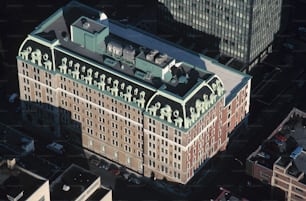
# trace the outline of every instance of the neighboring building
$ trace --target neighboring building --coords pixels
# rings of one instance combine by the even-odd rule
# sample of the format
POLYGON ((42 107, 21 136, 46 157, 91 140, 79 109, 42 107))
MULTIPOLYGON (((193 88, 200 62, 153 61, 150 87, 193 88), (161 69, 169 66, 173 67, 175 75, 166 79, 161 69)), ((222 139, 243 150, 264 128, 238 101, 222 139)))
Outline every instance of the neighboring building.
POLYGON ((280 23, 282 4, 282 0, 272 0, 270 1, 262 0, 189 0, 159 0, 160 4, 159 15, 159 23, 164 24, 166 29, 174 28, 177 31, 184 32, 183 26, 189 26, 195 31, 199 31, 219 38, 219 50, 221 54, 238 59, 240 61, 251 66, 259 62, 267 53, 272 51, 272 43, 275 35, 278 31, 280 27, 280 23))
POLYGON ((48 180, 37 175, 36 174, 16 165, 15 159, 10 160, 2 160, 0 163, 0 200, 6 200, 13 201, 17 200, 32 201, 50 201, 49 186, 49 182, 48 180))
POLYGON ((76 165, 73 164, 65 170, 50 186, 51 196, 51 200, 65 200, 88 201, 112 201, 112 191, 101 187, 101 182, 100 177, 95 175, 88 171, 76 165))
POLYGON ((306 151, 305 153, 306 145, 306 113, 294 108, 285 119, 273 132, 263 144, 254 152, 248 157, 246 165, 247 171, 248 174, 265 183, 282 189, 285 193, 287 200, 294 201, 299 201, 306 200, 306 179, 305 175, 306 169, 306 151))
POLYGON ((76 2, 72 2, 55 13, 34 30, 21 45, 17 58, 20 93, 23 115, 26 125, 43 133, 48 137, 69 136, 73 140, 87 148, 145 176, 169 180, 185 184, 205 162, 219 151, 225 149, 228 142, 228 136, 241 122, 246 122, 249 111, 250 99, 251 77, 247 75, 233 70, 213 60, 180 49, 146 33, 140 32, 130 27, 109 21, 103 13, 76 2))
POLYGON ((36 174, 17 165, 15 159, 10 159, 0 161, 0 200, 19 201, 17 200, 32 201, 68 200, 83 201, 112 201, 112 191, 101 186, 100 177, 95 175, 84 169, 74 164, 67 168, 49 187, 49 180, 46 179, 36 174), (49 198, 51 193, 51 199, 49 198))

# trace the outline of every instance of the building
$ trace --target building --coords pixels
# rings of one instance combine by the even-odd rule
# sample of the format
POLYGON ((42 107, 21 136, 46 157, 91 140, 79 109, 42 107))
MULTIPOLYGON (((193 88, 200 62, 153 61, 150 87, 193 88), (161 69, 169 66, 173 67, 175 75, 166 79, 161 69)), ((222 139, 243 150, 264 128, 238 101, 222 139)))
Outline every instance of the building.
POLYGON ((287 200, 294 201, 306 200, 306 176, 305 178, 306 167, 305 162, 306 158, 306 154, 305 150, 306 146, 305 142, 306 136, 306 113, 294 108, 278 127, 277 127, 263 144, 247 158, 246 169, 247 167, 247 173, 257 179, 272 186, 277 187, 284 191, 287 200))
POLYGON ((60 9, 41 24, 29 35, 21 45, 17 58, 22 114, 27 126, 42 131, 48 138, 67 136, 84 147, 145 176, 160 179, 165 179, 185 184, 205 162, 219 151, 225 149, 228 141, 228 136, 241 122, 247 122, 250 100, 251 77, 247 75, 233 70, 211 59, 181 49, 147 33, 108 20, 105 14, 76 2, 72 2, 60 9))
POLYGON ((159 0, 160 4, 159 15, 159 22, 166 25, 166 29, 173 27, 178 31, 183 31, 182 27, 186 25, 191 27, 195 31, 203 32, 209 35, 216 36, 219 40, 218 48, 221 54, 234 58, 248 65, 252 66, 264 58, 267 53, 271 52, 273 39, 280 27, 281 10, 282 6, 282 0, 262 1, 264 0, 224 0, 220 1, 210 0, 159 0))
POLYGON ((46 179, 17 165, 16 164, 16 159, 8 160, 1 160, 0 165, 0 200, 6 200, 13 201, 17 200, 34 201, 50 201, 49 186, 49 181, 46 179))
POLYGON ((84 169, 78 166, 73 164, 68 168, 49 186, 49 180, 42 177, 32 172, 17 165, 15 159, 10 159, 6 160, 1 160, 0 165, 0 200, 19 201, 17 200, 32 201, 68 200, 83 201, 112 201, 112 191, 101 186, 100 177, 95 175, 84 169))
POLYGON ((51 195, 51 200, 66 200, 87 201, 112 201, 112 191, 101 187, 101 182, 100 177, 95 175, 84 169, 76 165, 73 164, 65 170, 55 181, 53 181, 50 187, 51 195))

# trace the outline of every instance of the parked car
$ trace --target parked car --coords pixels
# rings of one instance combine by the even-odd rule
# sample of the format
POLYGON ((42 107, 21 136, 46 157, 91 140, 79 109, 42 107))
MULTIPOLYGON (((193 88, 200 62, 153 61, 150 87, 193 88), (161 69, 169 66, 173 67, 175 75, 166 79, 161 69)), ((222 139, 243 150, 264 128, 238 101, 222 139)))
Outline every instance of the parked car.
POLYGON ((306 33, 306 27, 298 27, 298 31, 304 33, 306 33))
POLYGON ((112 164, 111 164, 108 169, 108 171, 117 176, 120 174, 120 171, 118 167, 112 164))
POLYGON ((130 182, 139 185, 137 184, 141 184, 141 180, 139 178, 132 174, 128 180, 130 182))
POLYGON ((284 47, 289 49, 292 50, 296 47, 292 44, 290 43, 284 43, 283 45, 284 47))
POLYGON ((306 117, 302 118, 302 124, 303 128, 306 128, 306 118, 304 118, 306 117))
POLYGON ((49 144, 45 147, 48 149, 58 154, 60 154, 60 155, 64 153, 64 149, 63 145, 60 144, 55 142, 53 142, 49 144))
POLYGON ((14 103, 15 101, 18 97, 18 93, 14 93, 10 95, 8 100, 10 104, 11 103, 14 103))
POLYGON ((19 106, 18 106, 15 111, 17 113, 19 113, 21 111, 21 107, 19 106))
POLYGON ((98 167, 100 163, 99 159, 96 157, 91 157, 89 161, 90 164, 95 166, 98 167))
POLYGON ((103 160, 100 160, 98 167, 103 169, 108 170, 110 166, 111 165, 103 160))
POLYGON ((130 178, 131 174, 127 172, 126 172, 122 174, 123 178, 127 180, 130 178))

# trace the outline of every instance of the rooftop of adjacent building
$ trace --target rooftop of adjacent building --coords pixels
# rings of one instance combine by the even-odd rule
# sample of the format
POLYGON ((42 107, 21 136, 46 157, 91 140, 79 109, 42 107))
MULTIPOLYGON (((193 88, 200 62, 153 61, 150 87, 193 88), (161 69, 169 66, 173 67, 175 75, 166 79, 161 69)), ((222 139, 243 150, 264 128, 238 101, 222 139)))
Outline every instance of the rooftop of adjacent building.
POLYGON ((18 200, 27 200, 27 198, 33 194, 41 185, 47 181, 47 180, 33 173, 22 168, 15 164, 16 163, 15 159, 11 159, 13 160, 1 160, 0 165, 0 200, 7 200, 10 198, 8 197, 18 200))
POLYGON ((105 195, 109 193, 109 190, 107 189, 105 189, 101 187, 102 188, 97 189, 86 201, 94 201, 101 200, 104 196, 105 198, 105 195))
POLYGON ((84 191, 98 179, 98 176, 97 176, 82 168, 76 165, 73 164, 68 168, 54 181, 52 183, 50 186, 51 196, 51 200, 73 200, 79 197, 84 191))
POLYGON ((20 132, 14 129, 0 123, 0 147, 1 147, 6 150, 12 154, 21 154, 23 155, 29 153, 29 152, 34 150, 34 140, 30 137, 24 135, 20 132))
POLYGON ((133 79, 140 80, 158 88, 166 83, 166 90, 178 95, 183 96, 190 92, 198 84, 197 79, 209 80, 215 74, 219 76, 224 84, 225 94, 228 100, 234 97, 235 93, 246 84, 250 77, 242 73, 234 71, 216 61, 203 56, 196 55, 192 52, 179 48, 174 44, 167 43, 161 39, 131 27, 115 23, 110 20, 98 11, 73 1, 54 14, 40 25, 32 34, 37 36, 49 42, 55 42, 56 38, 60 42, 59 47, 69 51, 77 52, 78 54, 107 66, 114 70, 130 75, 133 79), (106 39, 107 43, 112 42, 114 46, 121 48, 126 47, 132 47, 131 51, 135 51, 135 57, 146 62, 145 64, 156 69, 159 67, 163 69, 170 62, 175 60, 172 65, 179 68, 170 68, 169 73, 166 73, 163 79, 147 79, 154 76, 140 67, 130 63, 124 62, 120 59, 116 58, 112 55, 106 54, 101 55, 80 47, 78 44, 71 42, 70 38, 72 34, 69 28, 72 24, 85 29, 92 33, 97 33, 109 26, 110 34, 106 39), (86 17, 80 19, 80 15, 86 17), (148 59, 151 55, 153 60, 148 59), (191 73, 196 70, 196 73, 191 73))
POLYGON ((269 137, 260 147, 260 148, 251 154, 250 160, 255 162, 268 168, 272 169, 274 164, 275 164, 284 168, 288 167, 287 172, 289 175, 297 177, 302 173, 306 173, 306 151, 306 128, 306 113, 303 112, 294 108, 287 117, 269 137))

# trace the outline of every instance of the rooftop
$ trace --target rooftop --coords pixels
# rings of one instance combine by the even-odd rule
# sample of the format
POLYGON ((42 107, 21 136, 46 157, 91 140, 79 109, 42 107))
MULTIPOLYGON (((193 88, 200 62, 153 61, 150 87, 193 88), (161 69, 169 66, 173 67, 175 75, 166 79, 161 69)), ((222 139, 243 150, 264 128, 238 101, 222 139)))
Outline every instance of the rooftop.
POLYGON ((143 109, 146 113, 152 116, 159 115, 160 119, 166 118, 166 122, 171 123, 180 128, 185 129, 189 128, 218 101, 225 99, 225 105, 236 96, 238 91, 250 81, 250 76, 229 68, 216 61, 194 53, 132 27, 112 22, 102 12, 73 1, 55 13, 37 27, 28 37, 20 47, 19 58, 27 60, 40 66, 91 86, 143 109))
POLYGON ((27 154, 32 151, 34 151, 34 140, 30 137, 24 135, 20 132, 14 129, 0 123, 0 146, 2 147, 12 154, 16 154, 23 155, 27 154))
MULTIPOLYGON (((127 73, 134 78, 138 79, 142 72, 147 77, 155 73, 156 77, 162 78, 162 82, 172 84, 181 80, 188 75, 188 71, 195 68, 200 72, 204 72, 207 74, 216 74, 224 84, 226 97, 230 97, 231 94, 236 92, 240 88, 250 79, 250 76, 234 70, 216 61, 202 55, 198 55, 194 53, 158 38, 150 34, 129 26, 118 24, 110 20, 105 19, 105 15, 99 11, 76 2, 72 1, 66 6, 58 11, 39 26, 32 34, 41 37, 45 40, 49 40, 49 33, 54 36, 51 41, 55 42, 55 39, 58 39, 61 47, 85 56, 85 57, 93 59, 99 63, 102 63, 101 55, 106 53, 86 51, 86 48, 75 48, 73 33, 69 30, 70 25, 75 26, 92 33, 98 33, 109 27, 109 35, 105 39, 107 47, 109 42, 115 41, 117 53, 123 51, 123 55, 118 58, 115 53, 108 55, 112 60, 124 66, 133 67, 137 67, 132 71, 126 71, 127 68, 124 68, 124 73, 127 73), (180 66, 182 61, 190 65, 184 67, 184 71, 180 71, 179 77, 171 71, 163 72, 161 76, 158 72, 158 68, 151 69, 140 67, 131 61, 129 56, 144 60, 146 60, 146 65, 152 64, 163 69, 169 64, 172 66, 180 66), (121 59, 125 57, 124 52, 124 47, 129 47, 136 52, 132 55, 127 55, 128 59, 121 59), (103 20, 100 16, 104 16, 103 20)), ((142 82, 144 81, 158 88, 161 86, 160 82, 148 79, 143 79, 142 82)), ((181 91, 181 84, 186 82, 182 82, 172 89, 175 94, 181 91)), ((187 78, 186 81, 193 80, 187 78)), ((189 92, 186 89, 185 93, 189 92)), ((204 77, 207 79, 210 77, 204 77)))
POLYGON ((98 178, 99 177, 82 168, 73 164, 68 168, 66 169, 60 177, 59 177, 53 182, 52 183, 50 187, 51 191, 51 200, 74 200, 76 199, 84 193, 90 185, 92 185, 98 178))
MULTIPOLYGON (((16 165, 13 165, 12 168, 9 168, 6 161, 1 161, 0 164, 0 200, 8 200, 8 196, 12 197, 13 198, 19 197, 20 200, 26 200, 30 196, 47 181, 47 180, 33 173, 23 169, 16 165)), ((14 164, 14 159, 12 161, 14 164)))
POLYGON ((269 168, 272 169, 274 163, 284 168, 289 167, 287 173, 293 176, 297 177, 302 172, 306 173, 306 151, 305 153, 306 145, 305 141, 306 139, 306 113, 294 108, 286 118, 261 146, 259 149, 252 154, 251 160, 269 168))

